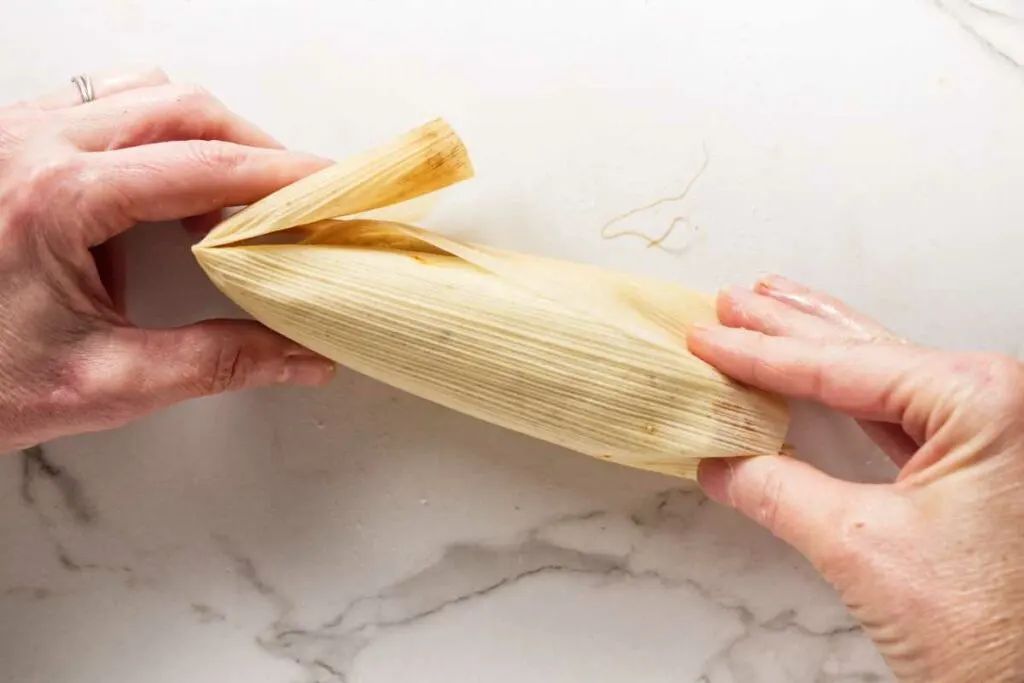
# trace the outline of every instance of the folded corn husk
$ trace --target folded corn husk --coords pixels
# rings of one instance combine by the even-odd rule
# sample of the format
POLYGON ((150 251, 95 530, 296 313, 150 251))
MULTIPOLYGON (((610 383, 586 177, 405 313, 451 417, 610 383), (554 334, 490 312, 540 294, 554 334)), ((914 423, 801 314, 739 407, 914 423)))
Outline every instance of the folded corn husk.
POLYGON ((732 382, 687 351, 685 337, 690 324, 716 321, 711 298, 676 285, 459 241, 393 220, 387 207, 413 207, 415 199, 472 176, 472 167, 462 142, 443 121, 434 121, 386 146, 324 170, 287 187, 227 219, 193 249, 197 259, 219 289, 260 322, 307 347, 368 376, 475 417, 605 460, 677 476, 693 477, 699 457, 780 453, 789 420, 781 400, 732 382))

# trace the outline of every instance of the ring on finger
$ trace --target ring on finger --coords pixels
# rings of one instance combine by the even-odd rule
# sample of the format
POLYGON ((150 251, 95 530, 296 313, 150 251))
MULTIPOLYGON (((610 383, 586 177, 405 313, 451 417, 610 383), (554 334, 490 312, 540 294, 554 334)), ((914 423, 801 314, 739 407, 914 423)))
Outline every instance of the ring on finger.
POLYGON ((92 79, 86 74, 81 74, 73 77, 71 80, 77 91, 83 104, 95 100, 92 79))

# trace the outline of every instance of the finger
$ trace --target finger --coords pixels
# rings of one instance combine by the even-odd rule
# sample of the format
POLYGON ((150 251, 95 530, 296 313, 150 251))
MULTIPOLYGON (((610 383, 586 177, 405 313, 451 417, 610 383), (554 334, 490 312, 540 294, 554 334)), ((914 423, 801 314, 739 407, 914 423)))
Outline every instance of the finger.
MULTIPOLYGON (((134 89, 165 84, 169 82, 167 75, 159 68, 147 68, 134 71, 122 72, 102 72, 91 77, 94 91, 94 99, 99 100, 114 94, 134 89)), ((83 104, 77 88, 69 81, 67 85, 40 97, 25 101, 21 105, 33 108, 49 110, 76 107, 83 104)))
POLYGON ((94 246, 140 222, 177 220, 182 217, 200 215, 225 207, 249 204, 330 164, 327 160, 293 152, 250 147, 219 141, 180 141, 161 143, 105 152, 88 153, 83 168, 90 181, 77 187, 75 213, 93 218, 83 229, 83 238, 89 246, 94 246))
POLYGON ((120 409, 119 418, 129 419, 188 399, 231 391, 280 384, 311 386, 325 385, 333 378, 335 367, 333 363, 253 321, 239 320, 211 320, 172 330, 144 330, 132 328, 119 328, 113 332, 104 349, 96 354, 88 384, 97 400, 120 409))
MULTIPOLYGON (((740 288, 730 288, 719 294, 717 305, 719 319, 724 325, 752 330, 775 336, 786 336, 825 341, 845 341, 856 340, 867 342, 877 339, 889 339, 881 334, 871 334, 859 325, 849 325, 835 320, 810 315, 799 308, 782 300, 740 288)), ((858 420, 859 425, 872 440, 898 467, 902 467, 917 452, 918 446, 898 425, 858 420)))
POLYGON ((198 86, 169 84, 156 87, 133 89, 96 101, 92 106, 71 108, 63 115, 67 125, 65 135, 83 151, 99 151, 173 140, 223 140, 256 147, 281 148, 281 144, 254 124, 233 112, 208 92, 198 86))
POLYGON ((790 336, 811 339, 831 340, 843 337, 845 329, 829 321, 806 313, 779 300, 765 296, 744 288, 730 287, 719 294, 717 301, 717 314, 721 323, 727 326, 748 329, 775 336, 790 336))
POLYGON ((877 497, 878 493, 863 485, 836 480, 805 463, 785 456, 759 456, 750 458, 704 459, 699 465, 698 480, 707 495, 714 500, 733 508, 756 522, 799 551, 820 569, 829 564, 828 559, 842 553, 839 544, 847 542, 841 533, 852 513, 864 508, 870 498, 877 497))
POLYGON ((812 340, 769 336, 753 331, 723 327, 694 327, 688 337, 689 348, 696 355, 736 380, 772 392, 795 398, 813 400, 854 417, 896 423, 901 421, 912 397, 918 393, 925 398, 931 391, 931 374, 925 366, 935 357, 931 350, 886 343, 824 343, 812 340))
POLYGON ((840 300, 778 275, 770 275, 760 280, 755 286, 755 291, 766 296, 770 297, 806 314, 828 321, 866 338, 895 338, 888 330, 874 320, 850 307, 840 300))

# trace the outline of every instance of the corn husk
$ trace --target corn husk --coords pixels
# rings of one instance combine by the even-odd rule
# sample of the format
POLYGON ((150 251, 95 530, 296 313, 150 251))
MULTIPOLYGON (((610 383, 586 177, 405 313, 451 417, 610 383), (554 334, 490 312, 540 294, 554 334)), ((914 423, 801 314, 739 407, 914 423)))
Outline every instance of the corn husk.
POLYGON ((287 187, 227 219, 194 248, 195 255, 216 286, 254 318, 292 340, 361 373, 466 414, 605 460, 682 477, 693 477, 698 458, 780 453, 789 418, 780 399, 736 384, 687 351, 685 339, 691 324, 716 321, 712 298, 672 283, 634 277, 581 264, 510 252, 457 240, 395 220, 435 191, 473 176, 464 144, 443 121, 434 121, 383 147, 331 167, 287 187))

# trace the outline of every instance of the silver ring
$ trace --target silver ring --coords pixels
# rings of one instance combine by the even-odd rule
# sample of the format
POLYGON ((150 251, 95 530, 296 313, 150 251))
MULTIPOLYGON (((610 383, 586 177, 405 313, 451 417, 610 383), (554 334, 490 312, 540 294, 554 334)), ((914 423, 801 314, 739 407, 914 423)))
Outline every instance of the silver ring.
POLYGON ((91 79, 87 74, 75 75, 71 80, 77 90, 83 104, 94 100, 94 91, 91 79))

